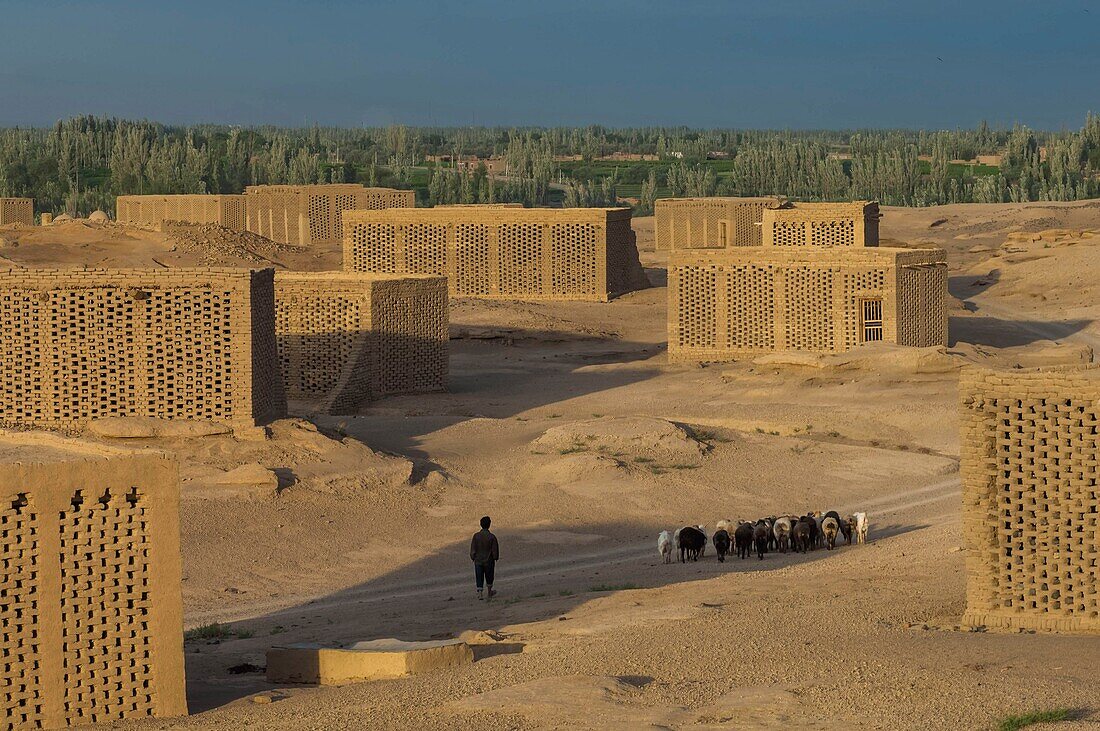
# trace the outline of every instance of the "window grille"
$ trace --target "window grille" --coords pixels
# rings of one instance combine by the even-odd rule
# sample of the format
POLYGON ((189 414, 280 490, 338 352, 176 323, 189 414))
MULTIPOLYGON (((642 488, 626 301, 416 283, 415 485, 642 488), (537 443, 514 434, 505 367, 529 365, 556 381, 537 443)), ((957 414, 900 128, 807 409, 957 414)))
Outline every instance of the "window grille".
POLYGON ((874 342, 883 341, 882 302, 881 298, 861 300, 861 308, 862 342, 874 342))

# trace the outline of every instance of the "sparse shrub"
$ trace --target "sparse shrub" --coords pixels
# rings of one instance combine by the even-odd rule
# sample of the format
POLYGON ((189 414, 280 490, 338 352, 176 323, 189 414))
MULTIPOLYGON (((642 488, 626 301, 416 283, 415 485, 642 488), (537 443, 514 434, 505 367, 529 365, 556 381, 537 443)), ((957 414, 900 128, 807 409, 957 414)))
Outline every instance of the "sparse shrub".
POLYGON ((1071 710, 1062 708, 1044 711, 1035 711, 1027 713, 1008 716, 1000 720, 998 727, 999 731, 1016 731, 1025 727, 1041 723, 1050 723, 1071 720, 1071 710))
POLYGON ((637 585, 627 583, 618 585, 610 584, 602 584, 590 586, 588 590, 590 592, 608 592, 628 590, 639 589, 637 585))
POLYGON ((233 631, 226 626, 215 622, 210 624, 200 626, 187 631, 184 634, 185 640, 195 640, 228 639, 234 635, 233 631))

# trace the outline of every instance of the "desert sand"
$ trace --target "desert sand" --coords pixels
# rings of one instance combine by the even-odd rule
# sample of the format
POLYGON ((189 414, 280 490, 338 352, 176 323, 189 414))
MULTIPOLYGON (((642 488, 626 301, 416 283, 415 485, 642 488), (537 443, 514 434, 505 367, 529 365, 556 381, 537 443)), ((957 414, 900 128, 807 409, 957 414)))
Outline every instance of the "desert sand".
MULTIPOLYGON (((223 636, 186 642, 190 717, 121 725, 127 728, 677 728, 985 728, 1009 713, 1060 707, 1079 709, 1079 721, 1057 727, 1094 727, 1100 719, 1100 637, 960 629, 965 576, 960 521, 956 387, 958 369, 969 362, 1006 367, 1089 361, 1100 339, 1094 290, 1100 280, 1100 202, 884 208, 883 245, 944 246, 950 255, 952 304, 949 347, 917 350, 877 346, 833 356, 780 354, 720 365, 669 364, 665 356, 665 253, 653 252, 652 219, 634 220, 651 287, 605 304, 454 300, 451 312, 451 379, 448 393, 388 398, 347 417, 297 416, 272 424, 268 440, 250 441, 210 432, 125 440, 174 452, 182 462, 183 593, 187 628, 222 623, 223 636), (273 687, 260 674, 266 648, 300 641, 338 645, 388 636, 411 641, 447 638, 475 632, 477 663, 451 671, 335 688, 273 687), (718 563, 711 549, 700 563, 663 565, 656 552, 656 534, 684 525, 816 509, 867 510, 871 521, 870 544, 718 563), (477 602, 466 548, 480 516, 489 513, 502 545, 495 602, 477 602)), ((207 226, 156 231, 77 221, 45 228, 0 227, 0 262, 7 266, 82 264, 111 266, 258 265, 314 270, 339 268, 339 248, 296 249, 207 226)))

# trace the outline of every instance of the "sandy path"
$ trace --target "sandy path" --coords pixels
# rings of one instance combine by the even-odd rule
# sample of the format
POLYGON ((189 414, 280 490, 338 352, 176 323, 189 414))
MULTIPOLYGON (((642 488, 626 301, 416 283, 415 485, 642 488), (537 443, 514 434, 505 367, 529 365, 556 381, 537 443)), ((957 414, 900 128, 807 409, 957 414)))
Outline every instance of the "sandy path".
MULTIPOLYGON (((574 553, 575 548, 566 541, 561 549, 569 554, 555 559, 500 564, 498 588, 521 586, 525 592, 556 589, 560 583, 575 582, 578 577, 590 577, 596 569, 627 565, 627 570, 615 573, 618 578, 635 576, 629 567, 655 556, 655 538, 645 543, 606 547, 589 553, 574 553), (554 581, 545 580, 553 574, 554 581)), ((352 603, 365 604, 384 602, 392 609, 416 608, 416 600, 424 597, 469 592, 470 575, 468 571, 354 589, 341 593, 338 598, 310 601, 310 611, 315 613, 352 603)), ((928 517, 920 513, 910 513, 915 509, 959 499, 960 493, 959 479, 955 476, 915 490, 908 490, 858 504, 840 506, 837 510, 845 515, 860 509, 869 511, 878 522, 897 523, 900 518, 909 517, 930 522, 940 519, 951 512, 928 517)), ((222 621, 244 620, 264 612, 265 608, 258 606, 236 617, 224 617, 222 621)), ((779 557, 780 565, 790 565, 800 560, 793 554, 779 557)))

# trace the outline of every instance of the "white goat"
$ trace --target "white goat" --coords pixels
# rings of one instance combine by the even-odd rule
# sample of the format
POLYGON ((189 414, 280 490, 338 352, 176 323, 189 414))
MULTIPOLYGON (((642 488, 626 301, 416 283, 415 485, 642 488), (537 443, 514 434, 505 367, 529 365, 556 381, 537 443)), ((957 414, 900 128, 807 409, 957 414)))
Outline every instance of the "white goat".
POLYGON ((658 535, 657 543, 658 553, 663 559, 664 563, 668 564, 671 563, 673 550, 673 539, 669 531, 665 530, 658 535))
POLYGON ((790 536, 792 529, 792 519, 787 516, 778 517, 773 526, 773 534, 775 538, 778 550, 785 553, 788 549, 790 536))
POLYGON ((716 524, 716 531, 720 530, 724 530, 732 535, 735 527, 734 525, 734 521, 730 520, 719 520, 716 524))
POLYGON ((851 515, 855 523, 855 534, 857 542, 861 544, 866 543, 869 526, 869 521, 866 512, 858 512, 851 515))

